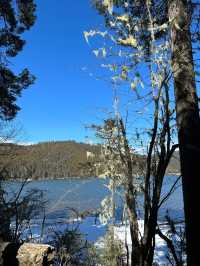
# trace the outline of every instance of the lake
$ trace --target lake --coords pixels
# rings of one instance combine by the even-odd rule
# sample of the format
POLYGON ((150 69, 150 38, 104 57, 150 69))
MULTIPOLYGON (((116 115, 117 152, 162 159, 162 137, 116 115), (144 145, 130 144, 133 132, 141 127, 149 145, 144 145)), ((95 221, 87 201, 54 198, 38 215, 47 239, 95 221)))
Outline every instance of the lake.
MULTIPOLYGON (((72 179, 45 180, 33 181, 27 183, 22 194, 32 189, 40 189, 44 191, 45 198, 47 201, 45 213, 46 215, 46 220, 45 222, 47 227, 59 223, 59 226, 66 223, 68 217, 69 211, 68 207, 73 208, 81 212, 89 210, 89 211, 93 211, 100 207, 101 203, 105 196, 109 195, 109 191, 106 186, 107 181, 104 179, 95 178, 85 179, 79 179, 76 178, 72 179)), ((182 194, 181 185, 179 181, 179 186, 173 194, 163 206, 158 214, 161 221, 164 217, 168 209, 170 214, 173 218, 183 218, 183 211, 182 194)), ((21 182, 14 181, 4 182, 4 188, 8 193, 8 197, 20 190, 21 182)), ((170 189, 177 177, 175 176, 166 176, 164 182, 162 193, 163 197, 170 189)), ((83 231, 90 235, 88 228, 94 225, 94 218, 88 217, 82 225, 83 231)), ((33 222, 33 227, 37 232, 37 227, 41 222, 42 216, 37 218, 33 222)), ((121 211, 122 201, 118 199, 118 206, 117 213, 119 218, 121 211)), ((142 203, 141 197, 139 195, 139 213, 142 213, 140 206, 142 203)), ((95 235, 95 227, 94 231, 91 235, 95 235)), ((100 224, 97 225, 103 230, 100 224)))

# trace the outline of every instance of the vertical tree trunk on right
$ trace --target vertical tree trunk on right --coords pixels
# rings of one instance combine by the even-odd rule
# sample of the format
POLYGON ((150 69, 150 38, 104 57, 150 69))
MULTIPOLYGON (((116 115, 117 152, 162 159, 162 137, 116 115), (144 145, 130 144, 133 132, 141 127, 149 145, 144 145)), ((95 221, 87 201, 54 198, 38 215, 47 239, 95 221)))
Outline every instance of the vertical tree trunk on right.
POLYGON ((180 151, 181 169, 183 188, 183 194, 185 215, 186 227, 187 255, 187 266, 200 266, 200 249, 199 251, 200 235, 199 209, 200 203, 200 151, 200 123, 198 103, 196 88, 194 66, 193 61, 191 35, 190 28, 190 16, 188 2, 187 0, 171 0, 169 3, 169 9, 168 9, 171 26, 171 40, 172 58, 171 58, 174 82, 174 88, 176 107, 176 114, 180 151))

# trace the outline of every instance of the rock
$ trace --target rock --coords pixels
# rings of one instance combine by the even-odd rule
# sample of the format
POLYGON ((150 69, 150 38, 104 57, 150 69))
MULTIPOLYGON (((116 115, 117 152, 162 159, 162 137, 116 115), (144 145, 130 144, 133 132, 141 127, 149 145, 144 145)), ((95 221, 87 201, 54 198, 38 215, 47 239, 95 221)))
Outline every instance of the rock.
POLYGON ((0 265, 5 266, 48 266, 53 265, 54 260, 55 256, 55 250, 52 246, 48 245, 41 244, 25 243, 21 245, 20 245, 13 243, 1 243, 0 246, 0 265))

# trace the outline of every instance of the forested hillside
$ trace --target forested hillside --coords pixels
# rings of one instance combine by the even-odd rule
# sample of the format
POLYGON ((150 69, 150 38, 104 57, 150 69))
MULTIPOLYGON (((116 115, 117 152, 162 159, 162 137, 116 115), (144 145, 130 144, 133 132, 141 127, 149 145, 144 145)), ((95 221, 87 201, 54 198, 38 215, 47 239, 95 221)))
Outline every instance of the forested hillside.
MULTIPOLYGON (((100 151, 100 145, 91 145, 83 143, 78 143, 74 141, 61 141, 57 142, 46 142, 28 146, 17 145, 13 144, 0 144, 0 158, 1 169, 4 169, 4 173, 5 177, 14 179, 21 178, 31 178, 35 179, 56 178, 79 177, 88 177, 95 176, 96 174, 91 158, 87 159, 87 153, 98 154, 100 151)), ((178 154, 176 153, 172 159, 168 168, 168 173, 179 173, 180 171, 178 154)))
POLYGON ((32 178, 36 179, 47 178, 80 177, 85 176, 94 176, 95 174, 91 167, 87 167, 88 163, 87 158, 87 152, 97 153, 99 149, 98 145, 91 145, 82 143, 78 143, 73 141, 60 141, 58 142, 46 142, 28 146, 17 145, 13 144, 1 144, 0 149, 1 156, 0 163, 5 170, 5 174, 7 178, 32 178))

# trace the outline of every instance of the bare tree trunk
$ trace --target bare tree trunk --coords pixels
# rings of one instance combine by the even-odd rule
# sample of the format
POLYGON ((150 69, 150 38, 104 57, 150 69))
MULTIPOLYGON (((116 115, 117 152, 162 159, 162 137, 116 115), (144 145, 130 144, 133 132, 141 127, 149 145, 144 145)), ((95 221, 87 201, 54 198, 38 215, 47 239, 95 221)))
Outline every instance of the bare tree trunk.
POLYGON ((171 28, 172 66, 174 81, 174 86, 176 106, 176 113, 178 130, 178 134, 180 150, 181 167, 183 187, 183 193, 185 214, 186 228, 187 254, 187 266, 195 266, 200 265, 200 259, 199 244, 195 244, 200 242, 199 216, 199 181, 200 175, 199 171, 200 167, 200 123, 198 103, 196 90, 194 66, 193 61, 190 27, 190 17, 188 4, 188 0, 171 0, 169 3, 169 18, 172 24, 171 28))
POLYGON ((121 133, 122 133, 124 149, 126 157, 125 161, 127 169, 127 176, 125 197, 130 223, 130 231, 132 243, 131 262, 131 266, 140 266, 141 260, 141 247, 139 237, 139 230, 137 217, 136 206, 136 200, 135 189, 133 185, 133 171, 132 160, 129 146, 126 134, 126 130, 122 119, 119 120, 119 125, 121 133))

